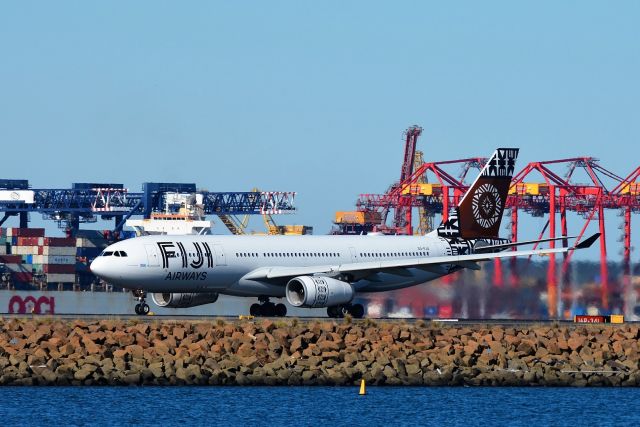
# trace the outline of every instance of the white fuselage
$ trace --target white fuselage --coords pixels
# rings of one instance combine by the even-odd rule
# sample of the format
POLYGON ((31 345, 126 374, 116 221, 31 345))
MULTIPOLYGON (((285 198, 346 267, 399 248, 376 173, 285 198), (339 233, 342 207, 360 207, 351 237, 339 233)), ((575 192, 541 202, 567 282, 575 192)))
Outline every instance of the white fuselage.
MULTIPOLYGON (((231 236, 201 235, 169 236, 163 235, 138 237, 113 244, 102 253, 111 255, 98 257, 91 265, 92 271, 110 283, 131 289, 139 289, 149 292, 216 292, 227 295, 284 297, 287 280, 275 281, 252 280, 244 276, 260 268, 289 267, 335 266, 364 262, 411 259, 451 255, 451 248, 445 239, 434 235, 420 236, 391 236, 377 235, 355 236, 231 236)), ((448 273, 451 268, 445 267, 434 271, 417 268, 407 268, 409 274, 400 275, 380 272, 363 279, 352 281, 356 292, 384 291, 408 287, 440 277, 448 273)))

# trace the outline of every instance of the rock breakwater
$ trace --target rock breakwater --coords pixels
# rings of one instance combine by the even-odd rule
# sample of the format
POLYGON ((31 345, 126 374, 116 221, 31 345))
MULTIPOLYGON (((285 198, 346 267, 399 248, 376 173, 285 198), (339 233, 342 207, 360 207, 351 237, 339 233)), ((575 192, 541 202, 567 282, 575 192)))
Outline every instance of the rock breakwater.
POLYGON ((354 385, 364 378, 369 385, 443 385, 640 386, 638 339, 640 335, 638 325, 549 325, 529 326, 469 325, 451 326, 432 323, 401 323, 367 320, 355 322, 254 321, 160 321, 134 320, 71 321, 46 318, 0 320, 0 385, 354 385))

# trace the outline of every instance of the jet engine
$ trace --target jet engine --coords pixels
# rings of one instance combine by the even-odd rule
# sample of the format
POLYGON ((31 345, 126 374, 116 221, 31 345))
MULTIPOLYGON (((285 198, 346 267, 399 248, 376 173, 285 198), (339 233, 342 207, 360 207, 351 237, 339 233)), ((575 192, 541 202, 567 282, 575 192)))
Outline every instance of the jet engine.
POLYGON ((286 286, 286 296, 287 300, 292 306, 299 307, 315 308, 335 306, 348 303, 353 299, 355 292, 351 284, 328 277, 316 276, 301 276, 291 279, 286 286))
POLYGON ((218 293, 153 293, 151 297, 154 303, 160 307, 179 308, 188 308, 197 306, 216 302, 218 298, 218 293))

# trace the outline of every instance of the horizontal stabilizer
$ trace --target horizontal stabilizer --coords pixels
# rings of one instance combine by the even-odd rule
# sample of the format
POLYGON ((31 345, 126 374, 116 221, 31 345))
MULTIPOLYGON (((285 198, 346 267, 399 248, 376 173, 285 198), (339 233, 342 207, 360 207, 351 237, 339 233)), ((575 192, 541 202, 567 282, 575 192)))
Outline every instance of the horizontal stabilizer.
POLYGON ((600 237, 601 233, 598 232, 593 235, 587 239, 580 243, 575 246, 575 249, 583 249, 588 248, 600 237))
POLYGON ((573 239, 578 236, 560 236, 562 237, 539 239, 541 240, 535 240, 521 241, 509 243, 493 245, 483 246, 475 248, 474 251, 476 253, 484 253, 497 251, 508 248, 517 246, 542 243, 567 239, 573 239))

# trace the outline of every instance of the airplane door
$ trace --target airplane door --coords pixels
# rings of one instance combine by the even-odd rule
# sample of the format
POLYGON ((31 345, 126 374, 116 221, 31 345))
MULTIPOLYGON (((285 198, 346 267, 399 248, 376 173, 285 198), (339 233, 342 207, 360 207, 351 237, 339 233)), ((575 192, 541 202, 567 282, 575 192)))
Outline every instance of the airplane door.
POLYGON ((159 261, 158 254, 156 248, 156 246, 152 244, 145 244, 145 250, 147 255, 148 265, 148 266, 152 267, 156 267, 159 266, 159 261))
POLYGON ((224 251, 222 245, 217 244, 213 244, 216 258, 216 265, 219 266, 226 266, 226 259, 224 251))
POLYGON ((358 260, 357 252, 356 252, 355 248, 351 247, 350 248, 351 258, 352 262, 357 262, 358 260))

